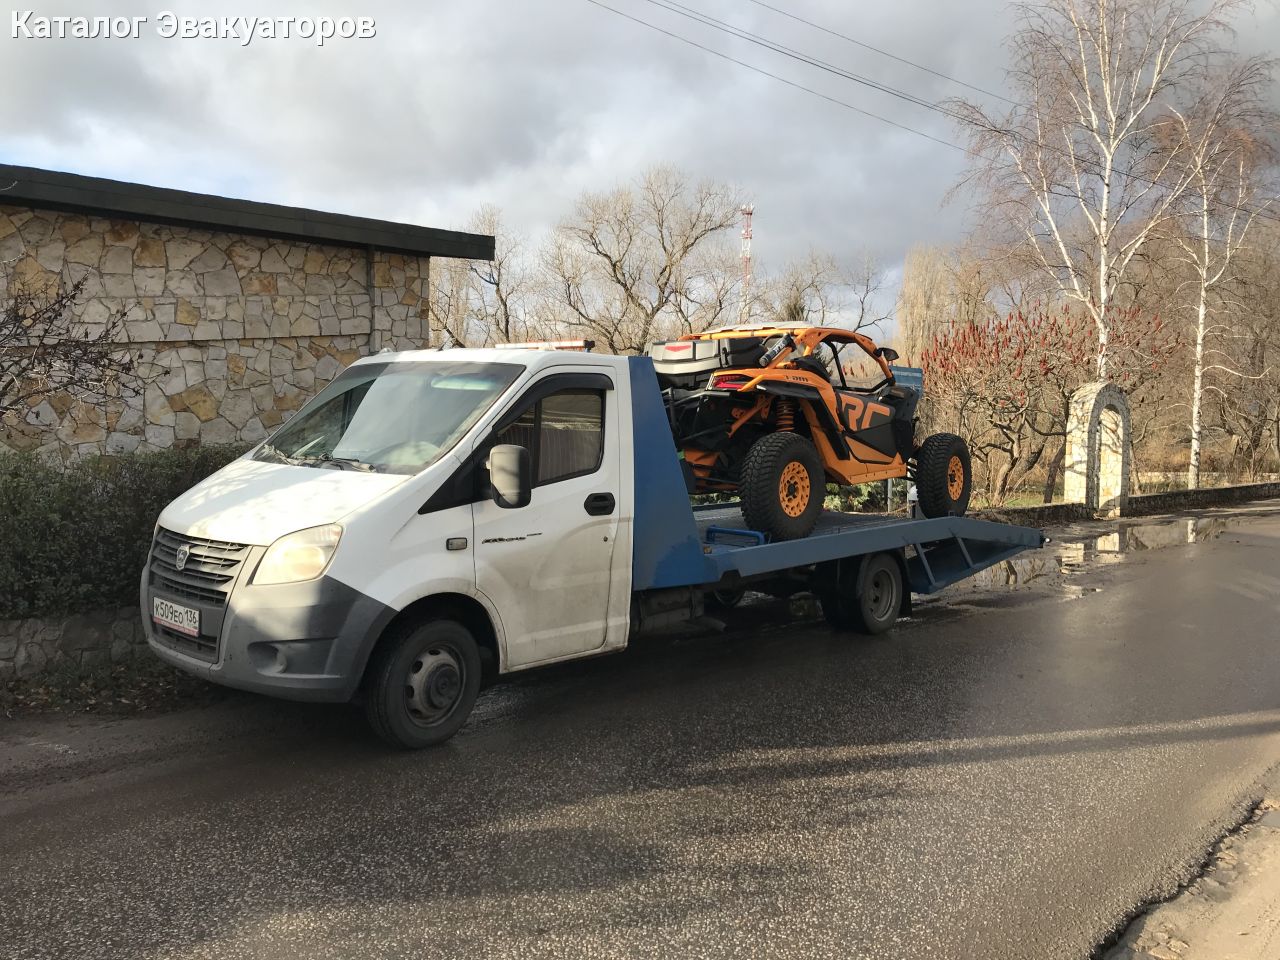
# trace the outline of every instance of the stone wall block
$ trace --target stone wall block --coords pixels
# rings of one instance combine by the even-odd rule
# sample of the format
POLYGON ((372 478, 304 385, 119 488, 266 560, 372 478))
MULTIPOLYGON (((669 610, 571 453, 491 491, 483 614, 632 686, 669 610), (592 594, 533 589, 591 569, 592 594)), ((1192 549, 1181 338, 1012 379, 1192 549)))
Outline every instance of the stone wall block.
POLYGON ((203 252, 203 244, 187 239, 172 239, 165 244, 168 266, 171 271, 183 271, 203 252))
POLYGON ((134 262, 137 267, 154 268, 164 268, 168 265, 165 247, 164 243, 156 237, 139 237, 138 245, 134 255, 134 262))
POLYGON ((243 293, 240 280, 234 268, 227 267, 203 274, 204 292, 210 296, 239 296, 243 293))
POLYGON ((246 239, 234 242, 227 247, 227 255, 239 274, 244 275, 258 268, 262 258, 262 250, 252 242, 246 239))
POLYGON ((203 274, 220 270, 226 267, 228 263, 228 259, 225 253, 216 247, 211 246, 206 248, 191 262, 189 269, 198 274, 203 274))
POLYGON ((136 222, 127 220, 112 220, 106 234, 106 239, 109 244, 126 246, 131 250, 137 246, 141 235, 140 227, 136 222))
POLYGON ((266 438, 269 433, 259 417, 254 417, 241 429, 241 440, 250 443, 256 443, 266 438))
POLYGON ((166 273, 162 266, 154 268, 140 268, 135 271, 133 277, 138 295, 145 297, 158 297, 163 295, 165 290, 166 273))
POLYGON ((199 437, 200 421, 196 415, 188 411, 183 411, 175 414, 174 425, 175 439, 180 440, 190 440, 199 437))
POLYGON ((218 406, 218 413, 239 430, 244 428, 255 414, 255 403, 250 391, 245 390, 229 391, 218 406))
POLYGON ((132 250, 125 246, 108 246, 99 262, 99 271, 103 274, 132 274, 134 267, 132 250))
POLYGON ((185 390, 177 396, 181 401, 184 409, 194 413, 203 424, 212 421, 217 415, 217 402, 205 385, 196 385, 185 390))
POLYGON ((237 431, 229 422, 221 417, 217 417, 202 424, 200 431, 200 443, 205 444, 228 444, 237 441, 237 431))
POLYGON ((172 446, 176 439, 176 432, 174 427, 154 424, 147 424, 144 429, 144 438, 147 443, 158 449, 162 449, 172 446))
POLYGON ((136 297, 138 293, 134 277, 131 273, 116 275, 105 275, 102 281, 105 295, 109 297, 128 298, 136 297))
MULTIPOLYGON (((353 360, 385 344, 413 344, 423 292, 423 262, 400 255, 373 254, 377 309, 371 309, 365 250, 33 210, 0 204, 0 260, 13 259, 12 277, 36 290, 83 281, 85 290, 76 317, 90 332, 99 329, 123 309, 123 341, 136 345, 143 392, 110 406, 110 417, 52 399, 25 412, 24 422, 0 426, 0 449, 40 449, 65 458, 107 452, 164 448, 176 443, 259 440, 353 360)), ((9 287, 0 281, 0 297, 9 287)))
POLYGON ((196 277, 187 271, 169 269, 166 275, 166 292, 172 296, 189 298, 199 296, 201 291, 196 277))
POLYGON ((260 268, 263 272, 274 273, 290 273, 291 269, 284 259, 285 246, 278 244, 271 247, 262 254, 260 262, 260 268))

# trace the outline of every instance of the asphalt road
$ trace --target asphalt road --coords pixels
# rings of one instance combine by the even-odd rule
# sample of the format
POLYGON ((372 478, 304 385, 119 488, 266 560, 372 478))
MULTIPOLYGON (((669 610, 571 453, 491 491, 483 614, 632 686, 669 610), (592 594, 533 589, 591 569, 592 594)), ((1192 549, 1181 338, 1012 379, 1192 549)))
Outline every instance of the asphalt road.
MULTIPOLYGON (((1280 517, 1252 514, 1205 542, 1113 556, 1110 545, 1154 539, 1144 533, 1073 546, 996 575, 1021 584, 932 603, 888 638, 862 643, 755 609, 723 637, 651 645, 625 654, 529 676, 489 691, 468 729, 445 748, 418 754, 390 753, 370 739, 350 711, 243 698, 163 718, 119 721, 14 721, 0 727, 0 958, 639 957, 1084 958, 1140 905, 1186 880, 1219 835, 1242 817, 1280 757, 1280 517)), ((1167 541, 1185 539, 1185 524, 1151 528, 1167 541)))

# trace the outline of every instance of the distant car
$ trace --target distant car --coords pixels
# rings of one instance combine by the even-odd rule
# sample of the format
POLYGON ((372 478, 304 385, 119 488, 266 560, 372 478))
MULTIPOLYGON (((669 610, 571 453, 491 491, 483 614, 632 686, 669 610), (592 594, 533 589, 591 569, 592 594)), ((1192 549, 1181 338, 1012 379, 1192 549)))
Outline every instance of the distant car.
POLYGON ((913 438, 919 391, 897 384, 889 364, 899 355, 858 332, 817 326, 782 324, 728 327, 651 345, 649 352, 662 386, 673 433, 684 460, 687 480, 693 492, 737 491, 747 525, 778 541, 808 536, 821 513, 826 483, 852 485, 893 478, 909 477, 918 487, 920 508, 926 517, 964 515, 971 493, 971 460, 964 440, 952 434, 934 434, 917 446, 913 438), (856 385, 846 375, 847 350, 859 350, 874 362, 880 379, 866 385, 856 385))

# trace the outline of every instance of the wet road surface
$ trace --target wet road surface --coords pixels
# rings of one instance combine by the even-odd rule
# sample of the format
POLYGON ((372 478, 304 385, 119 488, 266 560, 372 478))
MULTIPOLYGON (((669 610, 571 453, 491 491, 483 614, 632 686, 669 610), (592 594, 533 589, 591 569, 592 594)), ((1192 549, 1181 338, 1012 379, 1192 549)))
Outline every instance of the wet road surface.
POLYGON ((352 711, 235 697, 213 707, 146 720, 15 721, 0 726, 0 957, 875 957, 1085 957, 1143 902, 1169 893, 1194 870, 1215 838, 1245 814, 1280 755, 1280 518, 1266 513, 1246 516, 1189 544, 1126 553, 1101 563, 1095 536, 1047 548, 1039 576, 1014 575, 1015 588, 993 591, 1007 570, 943 603, 927 603, 892 635, 870 642, 832 635, 815 623, 787 624, 775 608, 744 611, 757 626, 710 638, 648 645, 625 654, 524 676, 488 691, 465 731, 446 747, 420 754, 391 753, 369 738, 352 711))

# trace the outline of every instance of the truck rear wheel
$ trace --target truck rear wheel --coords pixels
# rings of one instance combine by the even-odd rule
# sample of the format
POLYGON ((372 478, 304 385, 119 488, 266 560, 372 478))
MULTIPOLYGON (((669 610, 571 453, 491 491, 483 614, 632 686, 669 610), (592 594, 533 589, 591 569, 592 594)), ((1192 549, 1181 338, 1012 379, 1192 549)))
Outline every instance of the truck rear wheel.
POLYGON ((741 470, 740 491, 744 521, 749 528, 765 533, 773 541, 798 539, 808 535, 813 529, 821 513, 825 492, 825 475, 820 455, 810 440, 795 433, 784 432, 771 434, 760 439, 748 451, 741 470))
POLYGON ((962 516, 966 512, 970 499, 972 484, 970 457, 965 441, 959 436, 942 433, 928 436, 917 452, 915 478, 920 508, 925 516, 931 518, 951 515, 962 516))
POLYGON ((833 629, 872 635, 882 634, 893 627, 902 609, 904 585, 900 566, 896 558, 888 553, 879 553, 864 558, 841 561, 821 579, 817 591, 824 618, 833 629))
POLYGON ((448 740, 465 722, 479 694, 482 666, 478 647, 470 631, 457 621, 443 619, 402 625, 382 640, 371 661, 366 676, 366 716, 373 730, 386 742, 407 749, 423 748, 448 740))

